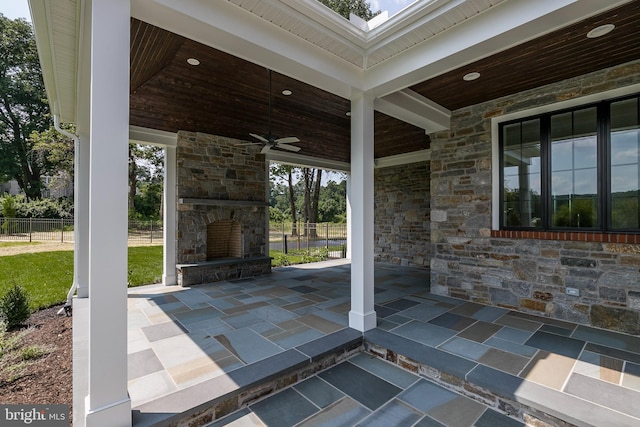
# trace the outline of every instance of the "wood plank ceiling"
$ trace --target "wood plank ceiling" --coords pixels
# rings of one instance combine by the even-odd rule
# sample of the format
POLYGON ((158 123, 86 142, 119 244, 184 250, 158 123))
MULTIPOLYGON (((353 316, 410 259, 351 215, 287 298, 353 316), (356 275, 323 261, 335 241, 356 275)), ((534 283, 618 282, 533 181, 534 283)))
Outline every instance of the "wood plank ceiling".
MULTIPOLYGON (((250 141, 249 133, 267 134, 268 130, 268 112, 269 90, 268 72, 265 68, 132 18, 131 29, 131 71, 130 124, 172 132, 180 130, 197 131, 250 141), (188 58, 197 58, 201 65, 193 66, 187 63, 188 58)), ((640 58, 640 1, 636 1, 588 19, 415 85, 411 89, 447 108, 453 110, 640 58), (588 39, 584 36, 590 29, 605 23, 614 23, 617 29, 600 39, 588 39), (473 82, 464 82, 461 77, 471 71, 481 72, 481 78, 473 82)), ((278 136, 297 136, 300 140, 301 154, 335 161, 350 162, 350 136, 349 101, 296 80, 274 72, 272 76, 272 133, 278 136), (289 96, 281 94, 286 88, 293 93, 289 96)), ((429 149, 429 139, 423 130, 376 111, 375 118, 375 158, 429 149)))
POLYGON ((640 1, 633 1, 622 6, 571 25, 559 30, 428 80, 410 87, 415 91, 452 111, 467 106, 498 98, 609 67, 640 59, 640 1), (585 36, 589 31, 604 24, 615 24, 615 29, 604 37, 590 39, 585 36), (481 78, 470 82, 463 81, 461 77, 470 72, 480 72, 481 78))
MULTIPOLYGON (((268 129, 269 78, 267 69, 137 20, 133 18, 131 26, 131 47, 130 124, 172 132, 180 130, 196 131, 249 141, 254 141, 248 133, 267 134, 268 129), (201 62, 197 67, 187 64, 188 58, 196 58, 201 62)), ((300 140, 301 154, 327 159, 348 162, 350 155, 350 119, 347 115, 350 109, 350 101, 272 71, 272 133, 280 137, 297 136, 300 140), (281 94, 286 88, 293 93, 288 96, 281 94)), ((383 114, 375 113, 376 135, 380 136, 376 149, 376 157, 415 151, 415 147, 428 148, 428 138, 423 130, 383 114)))

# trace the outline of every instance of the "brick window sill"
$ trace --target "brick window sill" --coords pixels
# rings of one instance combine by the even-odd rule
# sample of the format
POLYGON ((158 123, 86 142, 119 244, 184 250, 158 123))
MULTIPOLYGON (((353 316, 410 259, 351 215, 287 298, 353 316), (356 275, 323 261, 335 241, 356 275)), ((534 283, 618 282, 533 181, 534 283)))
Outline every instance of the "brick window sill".
POLYGON ((501 238, 524 239, 549 240, 572 241, 594 242, 613 243, 640 244, 640 234, 611 233, 593 232, 562 232, 540 231, 523 231, 501 230, 491 230, 491 237, 501 238))

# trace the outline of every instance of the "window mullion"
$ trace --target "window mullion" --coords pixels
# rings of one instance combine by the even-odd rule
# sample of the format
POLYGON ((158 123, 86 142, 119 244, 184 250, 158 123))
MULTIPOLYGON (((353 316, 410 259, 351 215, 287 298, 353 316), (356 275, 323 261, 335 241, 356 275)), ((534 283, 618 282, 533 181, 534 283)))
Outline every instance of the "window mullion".
POLYGON ((545 115, 540 118, 540 122, 541 130, 540 134, 541 138, 541 186, 543 193, 541 198, 543 218, 543 229, 548 230, 550 229, 551 221, 551 200, 552 196, 551 189, 551 158, 550 160, 551 146, 550 115, 545 115))
POLYGON ((598 188, 598 212, 599 216, 598 227, 601 230, 606 231, 610 229, 611 225, 611 218, 610 214, 611 208, 611 199, 610 182, 611 178, 610 155, 611 151, 610 136, 610 103, 604 102, 598 106, 598 132, 597 136, 598 174, 599 183, 598 188))

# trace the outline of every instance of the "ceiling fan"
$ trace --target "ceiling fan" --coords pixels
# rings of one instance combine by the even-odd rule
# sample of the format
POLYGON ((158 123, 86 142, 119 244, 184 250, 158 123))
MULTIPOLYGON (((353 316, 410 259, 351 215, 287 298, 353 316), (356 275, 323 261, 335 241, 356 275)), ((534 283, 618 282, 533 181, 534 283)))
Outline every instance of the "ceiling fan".
MULTIPOLYGON (((269 93, 268 126, 268 133, 265 135, 261 135, 254 133, 250 133, 250 135, 265 144, 260 153, 265 153, 274 147, 295 152, 300 151, 300 148, 288 144, 296 143, 301 141, 295 136, 279 138, 271 133, 271 119, 272 107, 271 103, 272 91, 272 80, 271 76, 272 72, 271 69, 268 69, 269 75, 269 93)), ((257 143, 249 143, 253 145, 257 143)))

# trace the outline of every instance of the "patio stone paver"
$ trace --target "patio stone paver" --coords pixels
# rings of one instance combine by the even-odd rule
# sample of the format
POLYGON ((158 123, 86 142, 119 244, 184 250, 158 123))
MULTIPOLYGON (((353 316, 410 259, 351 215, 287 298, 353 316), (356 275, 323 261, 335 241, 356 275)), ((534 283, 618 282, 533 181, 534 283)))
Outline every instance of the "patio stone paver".
POLYGON ((424 416, 418 411, 406 404, 396 399, 394 399, 386 404, 378 410, 373 413, 362 421, 358 426, 375 427, 402 426, 408 426, 412 425, 424 416))
POLYGON ((402 389, 386 381, 351 363, 343 363, 330 368, 318 375, 318 376, 354 399, 366 407, 371 410, 376 410, 393 397, 400 393, 402 389))
POLYGON ((267 425, 274 425, 289 426, 294 425, 317 412, 317 407, 293 388, 289 388, 275 395, 267 401, 258 402, 252 406, 252 411, 267 425))
MULTIPOLYGON (((392 350, 397 354, 516 401, 534 402, 545 412, 574 424, 630 426, 640 425, 640 414, 634 404, 640 397, 640 338, 427 293, 429 270, 376 264, 375 302, 378 313, 378 328, 363 334, 348 328, 350 265, 342 260, 311 266, 295 266, 274 270, 273 275, 237 281, 220 282, 189 288, 149 286, 129 290, 129 389, 138 421, 145 411, 157 418, 164 410, 178 412, 203 403, 212 390, 222 394, 254 384, 262 378, 331 355, 334 347, 360 341, 392 350)), ((386 361, 361 353, 285 389, 254 403, 224 419, 213 422, 211 426, 357 425, 470 426, 522 426, 522 422, 386 361), (299 409, 281 414, 273 406, 299 405, 299 409)))
POLYGON ((216 336, 215 339, 219 342, 238 358, 246 364, 249 364, 276 354, 280 352, 281 348, 252 330, 243 328, 216 336))
POLYGON ((446 341, 456 335, 455 331, 436 325, 428 324, 418 321, 413 321, 392 330, 394 334, 428 345, 435 347, 446 341))
POLYGON ((491 323, 483 321, 477 321, 468 327, 458 334, 458 337, 464 338, 481 343, 493 336, 494 334, 502 328, 498 325, 491 323))

